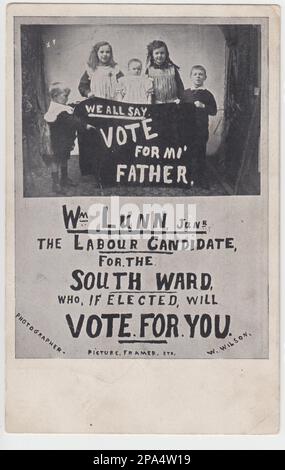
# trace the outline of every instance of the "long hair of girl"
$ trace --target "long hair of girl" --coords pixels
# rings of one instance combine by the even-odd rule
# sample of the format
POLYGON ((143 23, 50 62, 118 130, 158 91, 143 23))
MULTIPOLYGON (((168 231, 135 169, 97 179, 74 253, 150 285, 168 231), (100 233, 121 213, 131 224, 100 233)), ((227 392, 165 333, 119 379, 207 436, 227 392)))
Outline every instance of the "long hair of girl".
POLYGON ((150 65, 154 65, 153 52, 156 49, 160 49, 158 48, 164 47, 166 52, 165 66, 169 65, 173 65, 178 69, 179 67, 170 59, 169 55, 169 51, 167 46, 165 42, 160 40, 155 40, 148 44, 147 49, 147 58, 146 65, 147 69, 150 65))
POLYGON ((100 47, 105 46, 109 46, 111 53, 110 62, 107 64, 114 68, 117 63, 114 61, 113 54, 112 46, 106 41, 100 41, 95 44, 92 49, 90 53, 88 61, 87 60, 87 64, 94 72, 97 67, 99 63, 98 54, 100 47))

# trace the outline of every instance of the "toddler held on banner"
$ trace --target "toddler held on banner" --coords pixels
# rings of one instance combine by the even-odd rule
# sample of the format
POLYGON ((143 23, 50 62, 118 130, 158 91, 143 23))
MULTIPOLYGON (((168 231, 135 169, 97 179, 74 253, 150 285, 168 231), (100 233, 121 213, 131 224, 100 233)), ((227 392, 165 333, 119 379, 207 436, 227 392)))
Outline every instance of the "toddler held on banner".
POLYGON ((128 72, 127 76, 119 77, 118 84, 118 88, 117 99, 124 102, 140 104, 150 104, 151 102, 153 90, 153 80, 145 76, 146 75, 141 76, 142 70, 142 62, 136 58, 131 58, 128 63, 128 72))

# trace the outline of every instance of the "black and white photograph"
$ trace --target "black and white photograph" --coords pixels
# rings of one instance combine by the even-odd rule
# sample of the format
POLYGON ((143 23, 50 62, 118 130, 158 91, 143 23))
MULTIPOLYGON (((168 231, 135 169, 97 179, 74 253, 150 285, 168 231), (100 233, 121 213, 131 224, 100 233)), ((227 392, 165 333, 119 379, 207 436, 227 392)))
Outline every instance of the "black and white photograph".
MULTIPOLYGON (((261 104, 261 24, 199 24, 199 20, 190 24, 158 24, 124 19, 124 24, 112 24, 89 18, 86 24, 62 24, 58 17, 55 24, 22 24, 20 29, 21 43, 22 118, 24 197, 101 196, 204 196, 259 195, 261 190, 260 108, 261 104)), ((265 65, 262 73, 268 74, 265 65)))

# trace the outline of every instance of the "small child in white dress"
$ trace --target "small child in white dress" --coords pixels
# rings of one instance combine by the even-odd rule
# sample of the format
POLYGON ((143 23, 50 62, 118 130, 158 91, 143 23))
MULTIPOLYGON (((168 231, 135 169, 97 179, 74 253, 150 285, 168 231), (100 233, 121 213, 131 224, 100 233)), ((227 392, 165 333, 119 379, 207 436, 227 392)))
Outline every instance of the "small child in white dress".
POLYGON ((142 68, 142 62, 138 59, 134 58, 129 60, 128 65, 128 75, 119 78, 118 82, 118 86, 117 99, 124 102, 140 104, 146 104, 151 103, 151 96, 153 92, 153 80, 145 76, 141 76, 142 68))

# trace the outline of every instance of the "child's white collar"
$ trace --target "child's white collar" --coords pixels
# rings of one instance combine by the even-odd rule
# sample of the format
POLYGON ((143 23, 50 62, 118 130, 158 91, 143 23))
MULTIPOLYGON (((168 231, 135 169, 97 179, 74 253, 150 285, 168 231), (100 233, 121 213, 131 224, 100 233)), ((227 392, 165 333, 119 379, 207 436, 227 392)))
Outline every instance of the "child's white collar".
POLYGON ((202 86, 200 87, 195 87, 193 85, 190 89, 191 91, 198 90, 206 90, 206 88, 202 86))
POLYGON ((73 114, 73 108, 70 106, 51 101, 50 104, 49 108, 47 112, 44 116, 45 121, 48 122, 55 122, 59 114, 63 112, 67 112, 69 114, 73 114))

